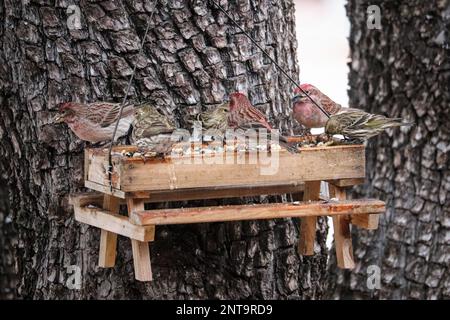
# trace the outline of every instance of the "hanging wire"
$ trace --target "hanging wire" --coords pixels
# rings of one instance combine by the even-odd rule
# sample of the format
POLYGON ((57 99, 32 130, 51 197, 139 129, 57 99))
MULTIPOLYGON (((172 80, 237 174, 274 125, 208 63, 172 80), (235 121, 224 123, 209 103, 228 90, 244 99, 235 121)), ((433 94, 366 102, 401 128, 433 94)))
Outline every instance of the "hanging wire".
MULTIPOLYGON (((136 71, 137 67, 137 63, 135 63, 129 80, 127 85, 126 92, 120 107, 118 117, 116 122, 111 140, 111 142, 108 153, 108 158, 109 164, 108 173, 111 192, 113 188, 112 185, 112 172, 113 168, 112 163, 112 150, 119 123, 122 115, 123 109, 127 101, 129 93, 136 71)), ((156 10, 158 4, 158 0, 155 0, 155 4, 148 20, 145 32, 140 46, 139 55, 141 55, 143 51, 145 40, 148 34, 153 16, 156 10)))
POLYGON ((274 59, 270 56, 268 52, 259 45, 230 15, 226 11, 219 3, 214 0, 210 0, 213 4, 229 18, 240 30, 253 44, 261 50, 264 55, 268 57, 273 64, 300 90, 305 96, 309 98, 314 105, 318 108, 330 119, 330 114, 321 106, 304 90, 300 86, 274 59))

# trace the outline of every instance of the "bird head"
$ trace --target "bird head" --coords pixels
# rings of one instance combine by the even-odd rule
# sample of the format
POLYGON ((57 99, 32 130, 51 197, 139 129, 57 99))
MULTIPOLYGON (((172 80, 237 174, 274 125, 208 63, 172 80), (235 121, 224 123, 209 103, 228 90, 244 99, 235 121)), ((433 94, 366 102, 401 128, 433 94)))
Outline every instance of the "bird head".
POLYGON ((58 111, 56 115, 53 119, 54 124, 55 123, 60 123, 64 122, 68 123, 73 122, 76 118, 76 104, 71 102, 67 102, 65 103, 61 103, 58 107, 58 111))
POLYGON ((339 129, 340 127, 339 122, 335 117, 331 116, 328 120, 325 126, 325 133, 331 135, 339 134, 341 133, 339 129))
POLYGON ((231 94, 230 93, 230 98, 229 107, 230 111, 234 111, 234 110, 243 106, 248 102, 248 100, 247 96, 242 93, 238 92, 236 92, 231 94))
POLYGON ((307 101, 305 100, 310 99, 306 96, 308 95, 314 99, 317 98, 319 92, 317 88, 310 84, 303 84, 299 86, 301 87, 295 89, 294 92, 294 96, 292 99, 292 103, 294 104, 300 102, 307 101))

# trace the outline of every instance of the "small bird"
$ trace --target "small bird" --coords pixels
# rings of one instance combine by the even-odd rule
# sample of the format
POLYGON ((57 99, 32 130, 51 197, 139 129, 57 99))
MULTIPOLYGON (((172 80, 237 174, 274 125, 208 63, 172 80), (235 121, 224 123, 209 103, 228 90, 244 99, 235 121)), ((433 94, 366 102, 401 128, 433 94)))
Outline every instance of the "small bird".
MULTIPOLYGON (((59 105, 57 115, 52 119, 56 123, 60 123, 65 122, 79 139, 93 143, 101 142, 111 140, 119 114, 121 103, 96 102, 86 104, 74 102, 67 102, 59 105)), ((115 140, 127 134, 134 118, 134 104, 128 104, 124 106, 115 137, 115 140)))
MULTIPOLYGON (((253 129, 264 128, 269 131, 274 130, 267 120, 264 114, 254 107, 246 96, 241 93, 237 92, 231 94, 230 97, 228 121, 228 127, 235 129, 253 129)), ((299 153, 298 149, 288 143, 287 138, 279 134, 280 146, 286 148, 289 152, 294 153, 299 153)))
POLYGON ((216 130, 220 132, 225 132, 228 127, 227 121, 229 113, 229 103, 224 103, 211 110, 206 111, 200 114, 198 120, 201 121, 203 129, 208 130, 216 130))
MULTIPOLYGON (((296 88, 294 91, 295 95, 292 100, 293 106, 293 118, 306 128, 319 128, 324 127, 328 119, 328 118, 306 95, 302 93, 300 89, 296 88)), ((299 86, 327 112, 331 115, 338 113, 342 108, 342 106, 331 99, 314 86, 310 84, 303 84, 299 86)))
POLYGON ((178 132, 174 122, 168 117, 164 115, 154 106, 148 103, 143 103, 143 104, 136 106, 135 118, 133 124, 133 129, 131 138, 132 143, 138 147, 140 153, 146 154, 165 155, 170 153, 174 144, 180 141, 183 137, 184 132, 178 132))
POLYGON ((344 109, 337 114, 331 116, 327 122, 325 128, 325 133, 330 135, 339 134, 347 138, 357 140, 366 140, 377 135, 378 135, 388 128, 403 126, 410 126, 414 123, 405 122, 400 118, 390 118, 380 115, 372 114, 356 109, 344 109))

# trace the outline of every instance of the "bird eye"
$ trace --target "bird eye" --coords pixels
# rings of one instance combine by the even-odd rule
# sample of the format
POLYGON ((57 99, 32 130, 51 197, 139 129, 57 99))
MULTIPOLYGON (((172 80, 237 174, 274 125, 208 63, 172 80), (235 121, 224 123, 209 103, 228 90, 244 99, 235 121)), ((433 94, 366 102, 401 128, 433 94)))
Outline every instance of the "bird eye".
POLYGON ((309 96, 310 92, 308 89, 306 92, 309 96))

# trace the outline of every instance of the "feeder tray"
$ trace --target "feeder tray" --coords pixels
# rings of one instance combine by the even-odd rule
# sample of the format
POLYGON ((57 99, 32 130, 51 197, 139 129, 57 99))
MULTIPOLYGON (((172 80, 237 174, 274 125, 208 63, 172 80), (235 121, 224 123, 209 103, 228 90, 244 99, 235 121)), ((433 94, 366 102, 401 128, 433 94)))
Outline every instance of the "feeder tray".
POLYGON ((118 234, 131 239, 136 280, 151 281, 152 276, 148 243, 154 240, 155 226, 160 225, 284 218, 294 217, 301 218, 299 254, 313 256, 317 216, 329 216, 333 217, 335 243, 338 265, 342 268, 354 268, 354 262, 350 228, 351 224, 370 230, 377 229, 379 215, 385 211, 385 202, 371 199, 347 200, 345 188, 363 183, 365 176, 365 150, 363 145, 335 146, 300 148, 301 153, 295 155, 280 149, 277 157, 265 157, 247 152, 226 152, 221 155, 203 154, 195 158, 175 157, 146 159, 138 157, 126 157, 124 153, 137 151, 135 146, 120 146, 113 148, 111 173, 106 149, 85 149, 85 186, 98 192, 73 194, 69 200, 74 207, 76 220, 101 229, 99 267, 114 267, 118 234), (280 203, 146 210, 143 203, 265 195, 278 195, 292 192, 299 200, 302 192, 304 200, 290 203, 280 203), (319 198, 321 180, 329 183, 331 200, 319 198), (127 203, 129 217, 118 215, 120 202, 127 203), (278 161, 273 172, 270 161, 278 161))

